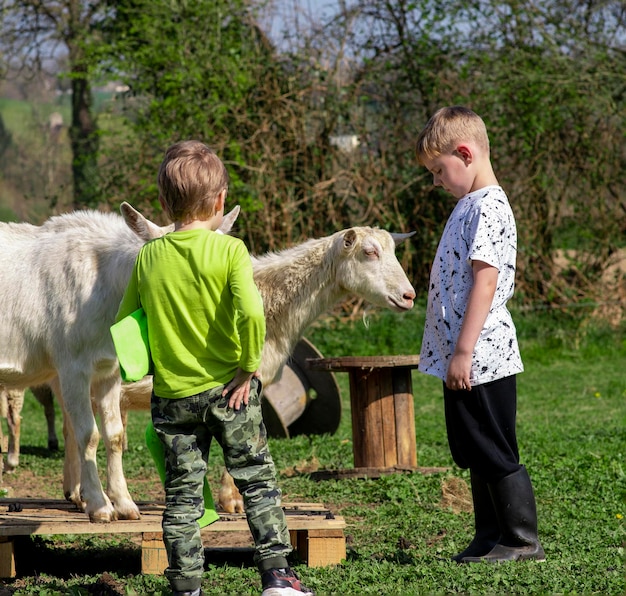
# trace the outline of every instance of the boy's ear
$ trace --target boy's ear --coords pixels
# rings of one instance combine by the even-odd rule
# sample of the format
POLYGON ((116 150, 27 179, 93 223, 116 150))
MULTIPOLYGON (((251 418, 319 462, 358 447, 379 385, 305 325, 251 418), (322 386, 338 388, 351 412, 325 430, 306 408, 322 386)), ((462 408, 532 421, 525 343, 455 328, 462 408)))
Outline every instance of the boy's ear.
POLYGON ((467 165, 472 162, 473 158, 473 153, 470 147, 464 144, 459 144, 456 149, 457 154, 461 157, 466 164, 467 165))
POLYGON ((221 211, 224 209, 226 194, 227 196, 227 190, 223 189, 218 195, 216 199, 215 206, 215 210, 216 212, 221 211))

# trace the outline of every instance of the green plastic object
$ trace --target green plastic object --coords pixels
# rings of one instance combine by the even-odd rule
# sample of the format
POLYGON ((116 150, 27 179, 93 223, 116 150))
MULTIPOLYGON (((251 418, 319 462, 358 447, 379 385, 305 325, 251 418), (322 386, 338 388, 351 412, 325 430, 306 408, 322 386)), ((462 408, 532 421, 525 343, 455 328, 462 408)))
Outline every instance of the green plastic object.
MULTIPOLYGON (((149 450, 156 465, 157 470, 162 483, 164 483, 165 477, 165 459, 163 446, 154 429, 152 422, 149 422, 146 428, 145 437, 146 443, 149 450)), ((219 520, 219 516, 215 509, 212 492, 205 476, 203 488, 204 508, 204 513, 198 521, 200 528, 205 527, 219 520)))
POLYGON ((113 325, 110 330, 120 367, 120 373, 123 381, 129 382, 141 380, 145 376, 153 373, 148 338, 147 317, 142 307, 113 325))

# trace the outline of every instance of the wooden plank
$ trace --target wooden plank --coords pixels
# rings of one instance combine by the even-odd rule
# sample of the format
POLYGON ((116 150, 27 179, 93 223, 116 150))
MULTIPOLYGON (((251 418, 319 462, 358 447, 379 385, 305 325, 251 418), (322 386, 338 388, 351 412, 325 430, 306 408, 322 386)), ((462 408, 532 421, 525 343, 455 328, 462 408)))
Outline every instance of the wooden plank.
POLYGON ((392 467, 398 465, 397 434, 398 434, 396 420, 393 381, 393 369, 382 369, 380 372, 380 378, 379 397, 381 408, 381 425, 383 462, 382 465, 386 467, 392 467))
MULTIPOLYGON (((77 510, 63 500, 51 501, 7 499, 0 499, 0 536, 60 534, 108 534, 160 532, 164 505, 152 503, 146 504, 138 504, 142 518, 138 520, 126 520, 100 524, 90 522, 86 514, 77 510), (12 503, 21 505, 21 511, 8 511, 8 506, 12 503)), ((289 526, 301 529, 344 528, 346 523, 342 518, 326 519, 329 510, 319 503, 283 503, 289 526)), ((244 514, 220 514, 220 520, 205 529, 210 532, 249 531, 248 525, 244 514)))
POLYGON ((349 374, 350 400, 351 402, 351 415, 353 447, 353 460, 355 465, 362 460, 363 446, 367 438, 363 435, 363 413, 359 399, 359 371, 352 370, 349 374))
MULTIPOLYGON (((301 529, 299 525, 294 523, 294 516, 287 516, 291 544, 302 560, 312 567, 317 567, 340 564, 346 557, 346 543, 343 529, 329 527, 334 520, 324 519, 326 526, 319 529, 301 529), (294 525, 299 529, 294 529, 294 525)), ((168 565, 166 552, 163 542, 162 534, 154 533, 144 533, 142 537, 142 574, 162 574, 168 565)), ((204 527, 203 532, 209 529, 204 527)), ((215 522, 214 526, 221 522, 215 522)))
POLYGON ((363 383, 360 387, 362 394, 364 412, 362 432, 365 438, 360 463, 355 463, 355 467, 385 467, 385 461, 383 427, 383 414, 381 404, 381 370, 374 370, 362 372, 362 379, 363 383))
MULTIPOLYGON (((44 534, 107 534, 142 533, 142 573, 162 574, 167 566, 166 550, 163 544, 161 522, 164 505, 157 503, 137 503, 143 519, 112 522, 105 524, 91 523, 85 514, 66 501, 26 499, 0 499, 0 577, 15 577, 15 560, 12 537, 19 535, 44 534)), ((292 544, 304 560, 310 560, 310 565, 317 566, 340 563, 345 557, 345 539, 343 529, 347 526, 342 516, 336 516, 320 503, 282 503, 286 518, 292 544)), ((213 532, 245 532, 251 537, 245 514, 222 514, 218 521, 202 529, 203 540, 213 532)))
POLYGON ((141 570, 143 574, 147 574, 162 575, 168 565, 167 554, 163 543, 162 534, 156 533, 145 533, 142 535, 141 552, 141 570))
POLYGON ((397 465, 403 467, 417 467, 417 459, 414 404, 412 389, 412 382, 411 371, 408 369, 395 369, 393 372, 393 387, 395 411, 395 421, 397 432, 396 438, 397 460, 397 465))
POLYGON ((416 368, 419 364, 419 355, 388 355, 386 356, 351 356, 324 358, 307 358, 306 363, 308 367, 314 370, 323 370, 339 372, 348 372, 357 368, 368 369, 390 367, 405 367, 416 368))
POLYGON ((339 564, 346 559, 346 541, 343 531, 339 530, 306 530, 307 545, 306 562, 309 567, 322 567, 339 564))
POLYGON ((372 479, 387 475, 399 473, 420 473, 426 475, 448 472, 451 469, 447 467, 415 467, 405 468, 398 466, 393 467, 377 468, 366 467, 331 470, 319 470, 310 474, 310 478, 315 481, 349 479, 372 479))

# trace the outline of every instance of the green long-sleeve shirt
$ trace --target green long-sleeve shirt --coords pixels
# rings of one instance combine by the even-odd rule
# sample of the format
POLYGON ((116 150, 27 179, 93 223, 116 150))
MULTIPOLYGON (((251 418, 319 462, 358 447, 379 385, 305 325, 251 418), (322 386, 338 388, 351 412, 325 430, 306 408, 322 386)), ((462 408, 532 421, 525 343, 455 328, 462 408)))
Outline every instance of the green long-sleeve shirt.
POLYGON ((241 240, 214 232, 196 229, 170 233, 145 244, 137 257, 131 277, 117 314, 117 321, 141 307, 146 311, 149 341, 154 370, 154 391, 159 397, 178 398, 190 396, 230 381, 239 367, 250 373, 258 368, 265 336, 265 321, 261 297, 254 283, 249 253, 241 240))

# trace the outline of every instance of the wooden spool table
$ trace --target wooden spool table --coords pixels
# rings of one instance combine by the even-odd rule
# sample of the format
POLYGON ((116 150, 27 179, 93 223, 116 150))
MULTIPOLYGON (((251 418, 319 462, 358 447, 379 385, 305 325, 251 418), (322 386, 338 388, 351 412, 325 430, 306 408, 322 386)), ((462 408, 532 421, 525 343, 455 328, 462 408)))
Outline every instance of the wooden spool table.
POLYGON ((307 359, 324 357, 307 338, 302 338, 296 345, 285 365, 280 378, 264 388, 262 406, 264 422, 269 436, 276 438, 288 438, 302 434, 334 434, 339 425, 341 417, 341 399, 338 385, 332 372, 322 371, 314 371, 306 366, 307 359))
POLYGON ((411 370, 418 367, 419 355, 401 355, 396 356, 345 357, 308 359, 307 364, 311 369, 349 373, 354 465, 357 472, 367 470, 370 476, 379 472, 417 469, 417 461, 414 405, 413 400, 411 370))

